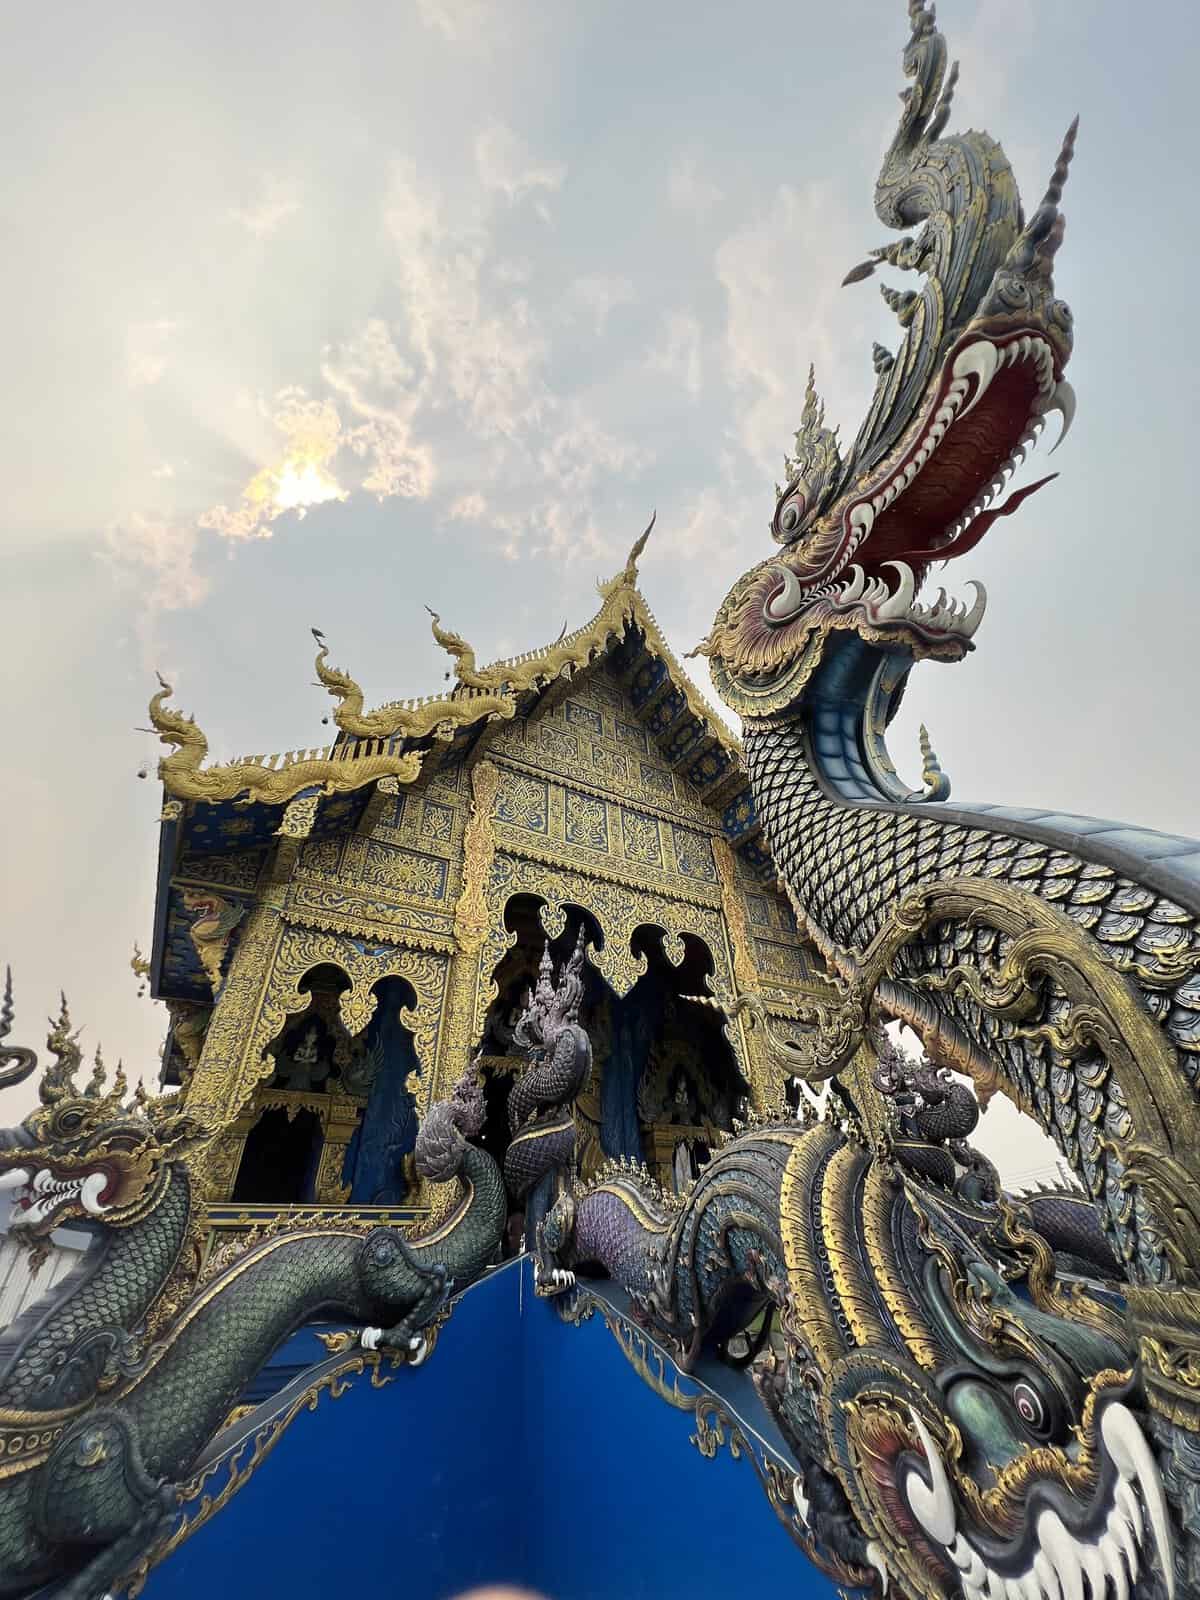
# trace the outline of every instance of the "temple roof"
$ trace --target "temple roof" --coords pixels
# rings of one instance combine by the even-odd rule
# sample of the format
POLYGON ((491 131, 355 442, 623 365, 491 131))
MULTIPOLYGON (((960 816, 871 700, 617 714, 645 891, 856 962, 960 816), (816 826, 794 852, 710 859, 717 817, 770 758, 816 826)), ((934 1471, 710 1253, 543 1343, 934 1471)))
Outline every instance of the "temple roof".
MULTIPOLYGON (((622 679, 640 720, 670 765, 715 813, 720 829, 756 875, 773 875, 741 757, 740 742, 693 684, 672 651, 637 584, 637 563, 650 531, 649 526, 633 547, 622 571, 599 586, 600 608, 583 626, 536 650, 479 667, 472 647, 431 612, 434 638, 454 659, 454 685, 439 695, 394 701, 365 711, 363 690, 348 673, 329 664, 327 644, 317 629, 316 676, 335 702, 336 738, 328 747, 244 758, 206 766, 207 740, 195 723, 166 704, 173 690, 164 681, 150 703, 150 719, 162 742, 176 748, 158 763, 164 794, 154 960, 154 989, 167 945, 190 952, 189 920, 176 905, 169 882, 182 858, 235 856, 248 863, 268 850, 279 834, 318 839, 355 827, 381 778, 407 786, 424 770, 464 761, 489 724, 527 714, 542 697, 601 660, 622 679)), ((196 972, 195 998, 205 998, 202 973, 196 972)), ((208 872, 183 874, 222 882, 208 872)), ((229 882, 234 892, 254 885, 229 882)))

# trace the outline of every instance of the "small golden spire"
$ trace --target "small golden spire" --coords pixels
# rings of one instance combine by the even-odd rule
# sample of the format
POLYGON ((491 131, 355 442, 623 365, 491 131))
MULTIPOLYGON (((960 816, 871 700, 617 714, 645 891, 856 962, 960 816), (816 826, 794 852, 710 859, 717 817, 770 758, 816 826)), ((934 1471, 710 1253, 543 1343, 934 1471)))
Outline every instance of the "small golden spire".
POLYGON ((485 688, 495 687, 491 677, 478 671, 476 665, 476 652, 461 635, 441 627, 440 615, 431 608, 425 607, 432 620, 432 633, 437 644, 455 659, 454 676, 460 684, 468 687, 485 688))
POLYGON ((926 787, 922 799, 928 801, 943 801, 949 798, 951 791, 950 777, 944 772, 932 747, 926 727, 922 724, 919 731, 920 745, 923 763, 922 780, 926 787))
POLYGON ((101 1045, 97 1044, 94 1059, 94 1067, 90 1078, 83 1091, 85 1097, 91 1099, 99 1099, 102 1095, 106 1078, 106 1069, 103 1062, 101 1045))
POLYGON ((649 522, 630 550, 625 566, 615 577, 605 582, 598 582, 597 588, 602 597, 607 598, 621 589, 636 587, 638 576, 638 561, 643 552, 656 521, 656 509, 652 514, 649 522))

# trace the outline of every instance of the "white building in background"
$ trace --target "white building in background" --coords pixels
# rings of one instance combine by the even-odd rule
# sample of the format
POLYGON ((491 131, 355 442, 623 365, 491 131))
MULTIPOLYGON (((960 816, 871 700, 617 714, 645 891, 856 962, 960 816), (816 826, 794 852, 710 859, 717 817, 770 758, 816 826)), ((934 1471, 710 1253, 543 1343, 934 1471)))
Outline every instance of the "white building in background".
POLYGON ((0 1196, 0 1296, 0 1329, 5 1328, 29 1306, 49 1293, 53 1286, 78 1264, 91 1241, 86 1234, 67 1229, 57 1230, 52 1236, 50 1254, 36 1274, 30 1272, 30 1249, 13 1241, 8 1229, 10 1207, 7 1196, 0 1196))

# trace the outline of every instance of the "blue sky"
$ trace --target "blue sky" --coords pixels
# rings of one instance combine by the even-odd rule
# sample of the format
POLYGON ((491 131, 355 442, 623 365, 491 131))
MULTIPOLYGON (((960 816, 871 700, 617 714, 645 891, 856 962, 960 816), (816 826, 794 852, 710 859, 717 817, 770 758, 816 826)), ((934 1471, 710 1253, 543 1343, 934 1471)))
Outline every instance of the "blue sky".
MULTIPOLYGON (((3 65, 9 132, 0 281, 10 313, 5 344, 4 521, 8 781, 0 849, 0 960, 14 963, 21 1037, 36 1036, 61 984, 90 1040, 152 1074, 163 1014, 137 995, 127 953, 150 936, 158 789, 135 774, 159 747, 137 732, 159 666, 222 756, 319 743, 327 700, 311 683, 312 625, 376 702, 437 689, 446 663, 427 633, 426 602, 488 658, 535 646, 591 613, 595 578, 613 573, 655 506, 659 523, 642 565, 644 593, 680 653, 701 639, 729 585, 768 550, 773 480, 798 419, 810 359, 832 418, 852 437, 870 392, 872 339, 894 344, 894 323, 872 283, 837 287, 885 232, 872 213, 873 178, 895 121, 906 20, 902 0, 846 0, 834 7, 773 2, 531 5, 512 0, 415 0, 407 5, 153 7, 119 1, 28 12, 3 65), (269 514, 312 488, 344 498, 269 514)), ((1194 276, 1197 12, 1174 0, 1146 11, 1102 0, 944 0, 939 20, 962 70, 953 127, 984 126, 1005 144, 1028 203, 1038 198, 1071 114, 1082 116, 1056 281, 1076 313, 1077 424, 1053 463, 1062 475, 947 576, 985 580, 991 601, 972 659, 916 675, 891 741, 900 768, 914 774, 920 720, 963 798, 1045 803, 1192 833, 1197 828, 1191 431, 1198 396, 1189 328, 1194 276)))

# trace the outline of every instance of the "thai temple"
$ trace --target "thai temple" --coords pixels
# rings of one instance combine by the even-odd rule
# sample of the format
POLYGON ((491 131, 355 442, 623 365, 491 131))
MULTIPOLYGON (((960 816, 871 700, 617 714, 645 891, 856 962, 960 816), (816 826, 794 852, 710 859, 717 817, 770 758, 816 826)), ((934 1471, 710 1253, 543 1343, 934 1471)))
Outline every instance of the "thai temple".
MULTIPOLYGON (((696 1001, 761 992, 781 1019, 826 993, 819 960, 803 943, 764 841, 738 742, 680 668, 641 595, 633 557, 583 627, 517 659, 477 669, 468 646, 433 624, 458 665, 453 691, 371 714, 377 734, 340 733, 330 750, 261 758, 272 787, 248 804, 238 798, 239 764, 231 764, 226 795, 167 758, 150 985, 173 1019, 162 1082, 237 1115, 207 1159, 209 1217, 218 1232, 254 1225, 288 1205, 389 1207, 408 1217, 431 1203, 411 1164, 416 1128, 427 1107, 451 1089, 469 1053, 479 1053, 488 1113, 483 1143, 500 1160, 508 1142, 507 1097, 523 1059, 511 1036, 548 939, 555 954, 572 948, 583 926, 591 953, 580 1019, 593 1044, 592 1076, 576 1103, 580 1174, 590 1178, 608 1156, 644 1162, 668 1189, 688 1183, 736 1116, 780 1098, 785 1086, 764 1051, 765 1034, 696 1001), (313 760, 337 776, 328 795, 309 779, 313 760)), ((316 667, 348 728, 362 691, 327 663, 323 644, 316 667)), ((155 725, 174 736, 164 693, 153 711, 155 725)))
POLYGON ((23 1011, 19 949, 0 995, 0 1090, 26 1086, 0 1130, 0 1600, 397 1594, 412 1600, 702 1600, 761 1593, 887 1600, 1187 1600, 1200 1595, 1200 840, 1056 809, 961 801, 925 739, 921 789, 902 783, 886 737, 914 669, 984 648, 986 593, 929 586, 1046 483, 1008 484, 1052 417, 1072 425, 1073 317, 1055 287, 1076 125, 1067 128, 1040 200, 1024 207, 1003 150, 986 132, 953 132, 957 76, 928 0, 909 0, 900 119, 875 186, 877 217, 898 235, 850 270, 848 286, 897 268, 920 287, 882 292, 897 321, 895 350, 874 346, 875 394, 852 444, 829 429, 811 374, 761 560, 733 582, 700 649, 736 735, 686 676, 638 587, 643 532, 586 623, 523 655, 487 665, 435 615, 433 634, 453 662, 445 693, 375 705, 317 632, 316 669, 337 734, 325 747, 219 762, 162 679, 150 705, 163 792, 152 947, 133 964, 171 1019, 155 1092, 84 1058, 66 999, 41 1048, 23 1011), (1056 1145, 1068 1182, 1018 1191, 976 1142, 981 1112, 1000 1094, 1056 1145))

